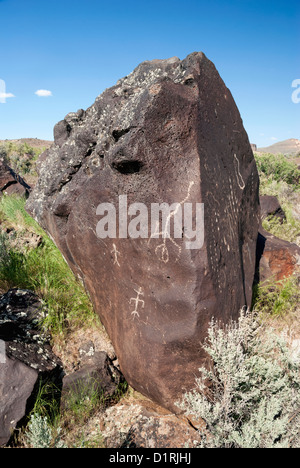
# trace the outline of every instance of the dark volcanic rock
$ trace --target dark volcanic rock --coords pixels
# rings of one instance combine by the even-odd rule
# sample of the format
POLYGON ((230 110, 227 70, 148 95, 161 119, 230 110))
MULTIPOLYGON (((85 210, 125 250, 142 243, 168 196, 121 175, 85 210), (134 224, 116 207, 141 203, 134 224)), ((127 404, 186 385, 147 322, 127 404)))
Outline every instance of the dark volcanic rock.
POLYGON ((0 357, 0 445, 5 445, 9 440, 14 429, 31 408, 39 386, 47 381, 53 381, 57 386, 61 381, 61 364, 58 358, 53 354, 49 342, 49 338, 38 329, 39 320, 44 317, 44 307, 38 297, 30 291, 14 289, 0 297, 0 343, 3 349, 0 357))
POLYGON ((0 192, 5 193, 10 195, 15 194, 23 196, 28 196, 31 189, 29 185, 25 181, 25 180, 15 173, 4 161, 0 159, 0 192))
MULTIPOLYGON (((70 114, 55 127, 55 143, 41 158, 39 165, 39 181, 28 201, 27 209, 53 238, 76 275, 81 276, 115 348, 123 374, 132 387, 173 411, 175 401, 194 385, 194 378, 205 357, 201 344, 205 338, 208 324, 212 316, 225 322, 238 316, 240 308, 251 303, 259 218, 258 175, 252 151, 238 110, 231 95, 214 66, 202 53, 193 53, 182 61, 177 58, 142 63, 134 72, 103 93, 88 110, 70 114), (128 206, 135 202, 145 204, 149 211, 151 203, 193 204, 195 222, 195 203, 204 203, 204 244, 202 248, 187 250, 186 222, 183 227, 180 239, 158 238, 128 238, 97 238, 96 227, 101 218, 96 215, 98 204, 106 202, 112 203, 121 217, 126 214, 118 202, 121 195, 127 195, 128 206)), ((167 223, 157 229, 164 231, 167 223)))
POLYGON ((120 383, 124 382, 124 379, 120 372, 114 367, 112 362, 105 352, 97 352, 91 357, 85 357, 83 366, 77 371, 64 377, 63 381, 62 398, 61 403, 63 408, 67 408, 70 400, 73 401, 75 395, 75 398, 87 398, 93 396, 104 397, 102 398, 112 397, 116 392, 120 383))
POLYGON ((21 362, 17 360, 6 358, 4 363, 0 363, 0 446, 7 444, 12 435, 12 433, 18 422, 23 418, 26 413, 27 402, 28 402, 38 381, 38 372, 30 368, 21 362))
POLYGON ((280 219, 282 223, 286 218, 285 214, 276 196, 270 196, 264 195, 266 196, 260 196, 261 214, 261 219, 262 221, 266 218, 270 216, 274 216, 280 219))

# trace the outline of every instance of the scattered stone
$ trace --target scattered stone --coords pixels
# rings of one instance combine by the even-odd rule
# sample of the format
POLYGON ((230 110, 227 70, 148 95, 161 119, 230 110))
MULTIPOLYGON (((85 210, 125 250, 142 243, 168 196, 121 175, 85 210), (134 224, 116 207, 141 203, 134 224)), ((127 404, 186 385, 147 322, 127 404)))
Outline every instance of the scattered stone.
POLYGON ((61 381, 61 364, 58 358, 53 354, 50 344, 50 336, 42 332, 39 327, 40 320, 45 317, 45 308, 41 300, 33 293, 27 290, 13 289, 0 297, 0 340, 5 343, 5 354, 0 363, 0 445, 6 445, 18 424, 33 406, 36 393, 40 385, 46 381, 52 381, 58 386, 61 381))
POLYGON ((189 423, 187 419, 178 417, 158 407, 154 408, 148 405, 145 401, 129 404, 123 403, 112 407, 107 410, 101 420, 100 429, 106 445, 109 448, 184 448, 188 447, 192 448, 200 442, 200 434, 189 423))
POLYGON ((95 355, 95 346, 93 342, 91 341, 89 341, 85 343, 79 348, 79 354, 81 358, 82 362, 83 361, 92 357, 95 355))
POLYGON ((167 408, 178 411, 174 402, 193 387, 198 370, 205 362, 206 356, 202 347, 211 317, 225 321, 238 317, 240 308, 251 305, 259 218, 258 174, 252 150, 239 113, 231 94, 220 77, 214 65, 201 53, 193 53, 181 62, 178 58, 141 63, 131 74, 103 93, 89 109, 70 114, 54 128, 55 144, 41 156, 39 163, 39 180, 27 203, 28 211, 52 237, 76 275, 82 278, 113 344, 124 376, 132 387, 167 408), (98 204, 109 202, 118 208, 120 195, 127 195, 128 204, 143 203, 150 212, 152 203, 193 203, 204 203, 204 246, 193 250, 186 249, 185 224, 181 239, 162 238, 166 225, 160 227, 160 238, 133 238, 99 239, 96 234, 98 204))

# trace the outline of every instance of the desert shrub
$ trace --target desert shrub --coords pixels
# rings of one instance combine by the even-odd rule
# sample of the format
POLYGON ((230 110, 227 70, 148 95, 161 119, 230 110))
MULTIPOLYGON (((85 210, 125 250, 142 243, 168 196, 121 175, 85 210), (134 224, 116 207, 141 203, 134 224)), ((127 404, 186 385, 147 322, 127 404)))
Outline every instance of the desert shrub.
POLYGON ((1 146, 0 144, 0 159, 4 161, 7 164, 9 160, 8 157, 8 153, 6 145, 2 144, 1 146))
POLYGON ((34 148, 27 144, 26 142, 21 144, 17 144, 13 142, 8 142, 0 145, 0 155, 5 161, 14 171, 23 176, 30 174, 32 175, 36 175, 36 163, 39 156, 44 150, 46 148, 34 148))
POLYGON ((257 166, 259 173, 262 178, 268 178, 269 181, 274 180, 278 182, 285 182, 290 185, 298 186, 300 179, 300 172, 297 167, 293 162, 288 160, 284 155, 262 154, 257 154, 256 152, 255 157, 257 166))
POLYGON ((212 362, 210 371, 202 367, 194 390, 184 395, 183 400, 177 405, 198 420, 202 418, 207 428, 201 432, 202 437, 201 448, 295 448, 300 446, 300 393, 299 362, 290 357, 290 352, 282 339, 269 329, 263 329, 253 314, 242 313, 238 322, 232 322, 224 327, 214 321, 211 322, 208 332, 208 337, 204 347, 212 362))

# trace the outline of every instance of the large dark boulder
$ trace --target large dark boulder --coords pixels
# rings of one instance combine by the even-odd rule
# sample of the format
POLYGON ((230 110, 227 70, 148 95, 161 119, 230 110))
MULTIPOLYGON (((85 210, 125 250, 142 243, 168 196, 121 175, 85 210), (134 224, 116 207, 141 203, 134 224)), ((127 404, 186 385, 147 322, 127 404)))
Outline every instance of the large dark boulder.
POLYGON ((51 382, 59 387, 62 379, 62 368, 59 360, 52 351, 50 344, 50 337, 41 330, 39 325, 45 314, 45 309, 41 300, 31 291, 14 289, 0 297, 0 431, 0 446, 7 444, 17 426, 32 409, 39 390, 46 382, 51 382))
MULTIPOLYGON (((27 203, 27 209, 52 237, 76 275, 82 279, 114 345, 122 371, 130 385, 162 405, 175 410, 174 401, 193 386, 195 376, 206 358, 202 346, 212 316, 225 322, 238 316, 240 309, 251 304, 259 219, 258 175, 251 147, 238 110, 232 97, 213 64, 201 53, 193 53, 182 61, 177 58, 144 62, 132 73, 104 92, 88 110, 70 114, 55 127, 55 143, 41 158, 39 164, 39 180, 27 203), (121 195, 126 195, 128 204, 143 203, 149 211, 152 203, 178 203, 180 210, 187 203, 193 204, 195 221, 196 203, 204 203, 204 242, 202 247, 201 234, 202 223, 198 223, 199 248, 187 249, 187 222, 183 225, 179 238, 156 238, 148 232, 147 238, 130 238, 126 235, 103 239, 97 236, 97 224, 102 219, 96 212, 99 204, 107 202, 116 206, 117 218, 127 215, 118 202, 121 195)), ((166 223, 155 231, 165 231, 166 223)))

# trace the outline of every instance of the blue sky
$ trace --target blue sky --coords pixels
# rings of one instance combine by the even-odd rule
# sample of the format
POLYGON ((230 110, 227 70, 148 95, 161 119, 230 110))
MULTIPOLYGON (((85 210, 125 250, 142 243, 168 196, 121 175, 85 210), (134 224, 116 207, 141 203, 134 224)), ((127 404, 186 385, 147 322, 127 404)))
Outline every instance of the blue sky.
POLYGON ((176 56, 182 58, 194 51, 203 51, 215 64, 226 84, 232 92, 240 111, 251 142, 264 146, 289 138, 300 138, 300 105, 292 102, 292 82, 300 77, 300 0, 271 1, 241 0, 224 1, 216 0, 165 1, 151 0, 147 2, 132 0, 110 2, 98 0, 79 1, 75 0, 0 0, 0 79, 6 83, 6 93, 15 95, 0 104, 0 139, 14 139, 24 137, 35 137, 43 139, 53 139, 53 126, 69 112, 89 107, 104 89, 113 85, 120 78, 131 72, 141 61, 176 56), (39 90, 51 91, 52 96, 42 97, 34 93, 39 90))

